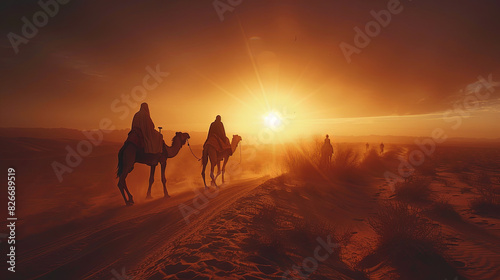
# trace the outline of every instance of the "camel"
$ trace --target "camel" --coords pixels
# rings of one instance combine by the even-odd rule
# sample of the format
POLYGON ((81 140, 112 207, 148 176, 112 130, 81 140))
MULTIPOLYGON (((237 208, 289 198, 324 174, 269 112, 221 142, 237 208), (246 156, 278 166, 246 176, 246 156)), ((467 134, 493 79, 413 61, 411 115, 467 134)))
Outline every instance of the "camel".
POLYGON ((176 156, 181 148, 190 137, 188 133, 175 132, 177 133, 172 140, 172 146, 167 146, 164 142, 161 155, 157 156, 154 156, 150 154, 138 153, 138 150, 136 146, 130 142, 125 142, 118 154, 118 164, 117 177, 119 177, 118 187, 124 199, 126 205, 129 206, 134 204, 133 196, 129 191, 126 182, 127 175, 133 170, 135 162, 145 164, 151 167, 149 182, 149 185, 146 198, 151 198, 151 188, 154 181, 154 175, 156 167, 159 161, 161 168, 161 178, 163 186, 164 196, 166 198, 170 197, 166 188, 166 179, 165 175, 166 165, 166 161, 168 158, 172 158, 176 156), (128 201, 125 195, 125 191, 128 196, 128 201))
POLYGON ((205 187, 205 189, 208 189, 205 178, 205 172, 208 161, 210 158, 211 168, 210 178, 212 179, 211 184, 216 186, 218 188, 216 181, 217 177, 220 175, 222 170, 222 183, 224 183, 224 177, 225 169, 229 156, 234 153, 240 141, 242 141, 242 137, 238 135, 233 135, 231 143, 231 149, 232 153, 230 154, 227 150, 222 152, 218 153, 215 148, 209 145, 206 145, 203 150, 202 157, 202 171, 201 173, 205 187), (217 176, 214 177, 214 170, 216 164, 218 168, 217 176), (224 159, 223 165, 221 171, 220 162, 224 159))

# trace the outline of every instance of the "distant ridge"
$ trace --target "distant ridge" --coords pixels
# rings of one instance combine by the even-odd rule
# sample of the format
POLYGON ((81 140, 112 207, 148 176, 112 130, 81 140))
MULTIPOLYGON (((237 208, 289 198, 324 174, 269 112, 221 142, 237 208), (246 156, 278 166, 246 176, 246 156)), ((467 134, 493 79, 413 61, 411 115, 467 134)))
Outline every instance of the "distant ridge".
MULTIPOLYGON (((64 128, 10 128, 0 128, 0 137, 13 138, 19 137, 49 139, 68 139, 75 140, 86 139, 81 130, 64 128)), ((415 139, 421 139, 427 137, 400 136, 386 135, 351 136, 331 135, 332 141, 335 143, 349 142, 354 143, 369 143, 373 145, 383 142, 388 143, 415 144, 415 139)), ((456 144, 465 145, 473 145, 482 144, 490 146, 495 145, 500 146, 500 138, 493 139, 483 138, 473 138, 458 137, 447 139, 443 145, 451 145, 456 144)), ((104 134, 104 141, 122 143, 126 140, 129 129, 121 129, 119 130, 114 130, 104 134)), ((190 143, 194 145, 199 145, 203 144, 206 138, 207 132, 198 132, 186 131, 191 135, 190 143)), ((175 132, 171 130, 163 130, 162 133, 168 145, 175 132)))
MULTIPOLYGON (((430 136, 422 137, 404 136, 382 135, 370 135, 366 136, 333 136, 333 140, 336 142, 354 142, 367 143, 374 144, 383 142, 386 143, 394 143, 411 144, 415 144, 416 139, 430 138, 430 136)), ((473 138, 457 137, 452 138, 448 138, 443 144, 445 145, 450 144, 478 143, 491 144, 496 144, 500 145, 500 138, 493 139, 483 138, 473 138)))

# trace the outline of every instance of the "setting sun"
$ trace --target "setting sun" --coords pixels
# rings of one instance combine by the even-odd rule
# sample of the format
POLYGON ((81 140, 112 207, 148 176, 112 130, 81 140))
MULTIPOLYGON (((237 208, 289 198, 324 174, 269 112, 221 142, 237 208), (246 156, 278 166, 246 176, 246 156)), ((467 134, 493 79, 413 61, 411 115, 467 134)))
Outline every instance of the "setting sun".
POLYGON ((282 118, 279 113, 275 112, 269 112, 263 117, 264 119, 265 126, 272 129, 276 129, 282 126, 282 118))

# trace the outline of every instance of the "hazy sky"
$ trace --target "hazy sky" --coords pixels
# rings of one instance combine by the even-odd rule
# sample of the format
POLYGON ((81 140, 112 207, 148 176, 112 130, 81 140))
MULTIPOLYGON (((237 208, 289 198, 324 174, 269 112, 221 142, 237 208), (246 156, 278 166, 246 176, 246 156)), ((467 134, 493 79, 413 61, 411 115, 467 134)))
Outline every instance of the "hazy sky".
POLYGON ((222 22, 211 0, 176 1, 172 0, 68 1, 25 43, 19 43, 17 55, 8 37, 11 32, 23 37, 23 16, 33 23, 33 15, 42 9, 37 1, 1 1, 1 92, 1 127, 62 127, 82 129, 98 128, 101 120, 106 117, 118 128, 128 128, 140 102, 124 103, 121 95, 130 96, 134 87, 142 85, 148 66, 169 73, 157 87, 147 91, 144 100, 149 103, 153 121, 166 129, 190 131, 205 131, 216 114, 221 114, 228 133, 258 132, 264 125, 263 116, 273 111, 284 120, 284 130, 296 134, 307 131, 351 135, 380 134, 426 136, 436 127, 447 129, 452 136, 484 137, 500 137, 498 126, 500 119, 500 87, 472 109, 460 112, 471 116, 464 119, 457 110, 443 119, 443 113, 464 102, 467 87, 476 82, 478 77, 492 75, 494 81, 500 81, 500 3, 494 0, 474 1, 440 1, 428 0, 400 1, 399 14, 392 14, 390 22, 348 63, 339 45, 343 42, 354 46, 355 26, 365 30, 365 25, 374 19, 370 12, 385 9, 392 1, 313 0, 295 1, 244 0, 231 11, 226 11, 222 22))

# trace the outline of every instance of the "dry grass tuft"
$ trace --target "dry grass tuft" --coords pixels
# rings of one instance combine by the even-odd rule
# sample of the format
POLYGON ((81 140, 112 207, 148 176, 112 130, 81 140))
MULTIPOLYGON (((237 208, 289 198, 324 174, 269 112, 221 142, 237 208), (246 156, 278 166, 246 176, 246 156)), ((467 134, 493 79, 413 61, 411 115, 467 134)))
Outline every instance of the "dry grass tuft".
POLYGON ((500 217, 500 188, 497 183, 495 178, 493 178, 485 172, 481 172, 476 174, 475 174, 470 177, 470 183, 478 192, 479 196, 470 201, 470 208, 475 212, 479 214, 496 217, 500 217))
POLYGON ((378 236, 378 244, 376 252, 373 256, 378 256, 380 261, 387 261, 395 268, 402 279, 443 279, 458 276, 457 271, 443 255, 447 248, 439 228, 429 220, 425 218, 421 211, 403 202, 391 202, 382 206, 375 217, 369 220, 371 226, 378 236))
POLYGON ((381 156, 374 150, 371 151, 363 157, 356 149, 347 145, 338 145, 334 150, 334 154, 330 163, 326 166, 321 166, 321 147, 322 143, 318 141, 308 143, 304 142, 287 147, 284 159, 284 164, 290 174, 305 179, 322 179, 337 180, 357 184, 361 184, 366 183, 368 175, 379 175, 385 170, 383 162, 385 158, 381 156))
POLYGON ((428 220, 424 218, 420 210, 402 202, 392 202, 385 205, 380 208, 375 218, 369 220, 370 225, 379 237, 379 247, 389 252, 391 256, 396 257, 403 256, 411 252, 433 251, 438 252, 442 252, 444 248, 444 243, 441 238, 440 231, 428 220))

